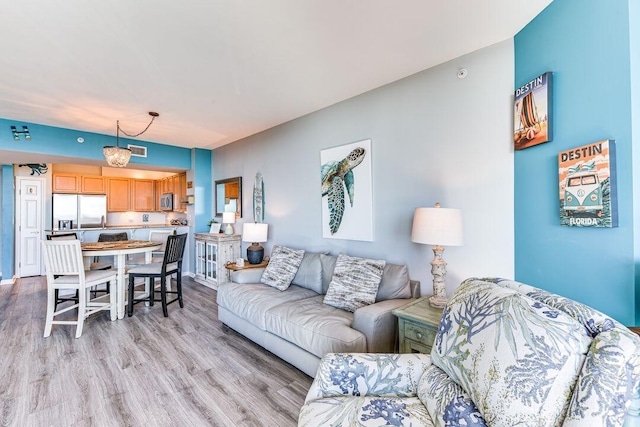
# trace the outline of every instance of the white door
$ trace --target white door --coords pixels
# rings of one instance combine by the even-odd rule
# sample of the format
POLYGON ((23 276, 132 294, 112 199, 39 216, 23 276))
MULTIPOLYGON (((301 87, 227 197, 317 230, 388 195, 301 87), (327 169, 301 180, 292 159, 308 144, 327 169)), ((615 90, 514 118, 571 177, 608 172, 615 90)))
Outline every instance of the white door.
POLYGON ((41 275, 41 242, 43 230, 43 199, 44 179, 40 178, 33 178, 17 177, 18 199, 16 204, 17 208, 16 216, 18 219, 16 234, 16 277, 23 277, 41 275))

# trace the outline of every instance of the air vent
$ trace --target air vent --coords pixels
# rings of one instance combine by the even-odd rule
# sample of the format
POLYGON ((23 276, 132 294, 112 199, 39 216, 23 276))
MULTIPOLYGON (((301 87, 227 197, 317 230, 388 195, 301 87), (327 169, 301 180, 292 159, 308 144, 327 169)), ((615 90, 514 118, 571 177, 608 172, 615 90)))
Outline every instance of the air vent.
POLYGON ((131 155, 133 156, 146 158, 147 156, 147 147, 134 145, 129 144, 128 147, 131 151, 131 155))

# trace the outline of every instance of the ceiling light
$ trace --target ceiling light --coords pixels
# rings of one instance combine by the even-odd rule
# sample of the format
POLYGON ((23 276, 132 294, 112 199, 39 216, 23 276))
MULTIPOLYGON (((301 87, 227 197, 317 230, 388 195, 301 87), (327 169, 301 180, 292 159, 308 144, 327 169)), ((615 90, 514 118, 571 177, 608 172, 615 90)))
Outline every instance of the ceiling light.
POLYGON ((116 146, 103 146, 103 153, 108 164, 113 167, 125 167, 129 162, 131 155, 131 149, 119 147, 119 133, 121 132, 125 135, 132 138, 138 137, 148 130, 155 118, 159 116, 159 113, 155 112, 149 112, 148 114, 152 117, 151 120, 144 130, 134 135, 130 135, 120 128, 118 120, 117 125, 116 146))

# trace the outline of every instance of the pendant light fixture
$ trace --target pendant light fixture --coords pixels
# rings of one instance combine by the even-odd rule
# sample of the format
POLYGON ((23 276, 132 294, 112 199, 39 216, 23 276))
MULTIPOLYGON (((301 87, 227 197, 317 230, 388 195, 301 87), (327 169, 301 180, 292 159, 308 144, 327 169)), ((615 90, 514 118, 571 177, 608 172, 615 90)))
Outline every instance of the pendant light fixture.
POLYGON ((121 132, 125 135, 132 138, 138 137, 148 130, 155 118, 159 116, 160 113, 154 112, 147 113, 151 116, 151 120, 144 130, 134 135, 130 135, 120 128, 118 119, 117 123, 116 146, 103 146, 103 153, 109 166, 116 167, 126 167, 131 157, 131 150, 127 148, 123 148, 119 146, 119 133, 121 132))

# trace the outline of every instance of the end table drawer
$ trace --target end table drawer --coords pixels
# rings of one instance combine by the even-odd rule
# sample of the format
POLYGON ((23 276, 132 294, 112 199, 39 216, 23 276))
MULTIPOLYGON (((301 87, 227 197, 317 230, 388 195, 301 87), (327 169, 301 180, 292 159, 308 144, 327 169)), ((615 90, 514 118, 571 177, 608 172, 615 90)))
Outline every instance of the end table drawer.
POLYGON ((412 321, 405 321, 404 330, 404 335, 407 339, 418 342, 431 347, 435 339, 436 333, 436 328, 411 322, 412 321))

